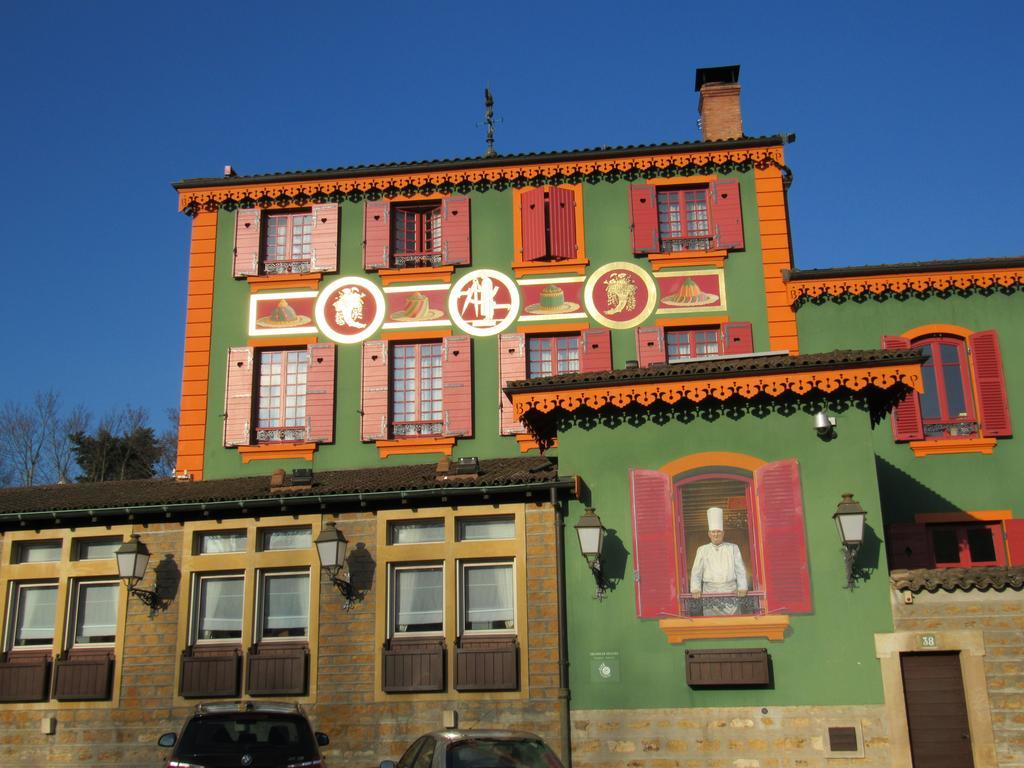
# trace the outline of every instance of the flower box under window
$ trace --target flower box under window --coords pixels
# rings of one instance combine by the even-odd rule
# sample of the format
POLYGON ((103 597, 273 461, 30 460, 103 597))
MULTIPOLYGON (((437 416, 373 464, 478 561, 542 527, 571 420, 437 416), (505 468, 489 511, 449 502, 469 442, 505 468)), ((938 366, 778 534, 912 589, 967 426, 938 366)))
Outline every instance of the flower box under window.
POLYGON ((385 692, 410 692, 443 691, 445 687, 445 643, 443 637, 422 639, 390 640, 382 650, 382 687, 385 692))
POLYGON ((182 653, 180 687, 180 695, 186 698, 231 697, 240 695, 241 650, 236 646, 188 648, 182 653))
POLYGON ((0 665, 0 702, 31 702, 46 701, 48 697, 48 689, 50 665, 49 653, 10 653, 0 665))
POLYGON ((73 651, 69 654, 57 658, 55 665, 54 699, 62 700, 105 700, 110 698, 112 673, 114 661, 113 653, 107 651, 73 651))
POLYGON ((304 695, 307 690, 307 682, 309 651, 305 643, 298 644, 286 643, 262 643, 250 650, 248 658, 247 691, 248 695, 304 695))
POLYGON ((455 688, 460 691, 476 691, 517 690, 519 682, 518 657, 518 644, 515 636, 492 636, 476 638, 462 638, 456 647, 455 656, 455 688))

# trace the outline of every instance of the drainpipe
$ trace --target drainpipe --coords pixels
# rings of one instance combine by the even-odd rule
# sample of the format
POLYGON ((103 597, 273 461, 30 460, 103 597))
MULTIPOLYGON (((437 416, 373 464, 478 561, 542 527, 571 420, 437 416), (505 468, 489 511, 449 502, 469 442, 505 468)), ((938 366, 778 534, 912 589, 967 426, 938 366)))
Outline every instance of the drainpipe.
POLYGON ((550 489, 550 500, 555 513, 554 521, 555 531, 558 628, 559 707, 561 746, 560 750, 565 768, 572 768, 571 741, 570 696, 568 673, 567 623, 565 593, 564 530, 564 510, 558 502, 556 489, 553 485, 550 489))

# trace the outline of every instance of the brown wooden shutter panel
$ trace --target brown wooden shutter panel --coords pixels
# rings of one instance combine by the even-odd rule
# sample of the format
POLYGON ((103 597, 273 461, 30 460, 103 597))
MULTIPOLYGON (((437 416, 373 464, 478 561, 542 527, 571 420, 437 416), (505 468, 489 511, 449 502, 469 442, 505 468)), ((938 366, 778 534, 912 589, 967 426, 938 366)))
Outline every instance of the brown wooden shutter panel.
POLYGON ((630 205, 633 254, 657 253, 660 249, 660 243, 656 191, 655 187, 644 184, 630 185, 630 205))
POLYGON ((472 379, 472 343, 469 336, 449 336, 442 341, 442 387, 443 435, 469 437, 473 434, 472 408, 473 404, 472 379))
MULTIPOLYGON (((905 397, 894 408, 891 415, 891 422, 894 438, 898 441, 924 440, 923 424, 917 391, 910 390, 905 397)), ((911 343, 908 339, 898 336, 882 336, 882 345, 883 349, 911 349, 911 343)))
POLYGON ((360 426, 360 440, 365 441, 373 441, 387 439, 389 431, 389 386, 388 343, 384 341, 365 341, 362 348, 360 426))
POLYGON ((686 652, 686 681, 690 687, 710 686, 753 686, 768 685, 770 681, 770 666, 767 648, 737 648, 726 649, 690 650, 686 652))
POLYGON ((545 188, 524 190, 520 195, 521 203, 522 261, 532 261, 540 259, 547 255, 545 201, 545 188))
POLYGON ((653 327, 636 327, 636 344, 637 358, 639 367, 644 368, 654 364, 667 363, 667 351, 665 335, 665 328, 655 326, 653 327))
POLYGON ((580 365, 580 371, 584 373, 608 371, 612 369, 612 364, 610 332, 607 328, 585 329, 581 334, 580 365))
POLYGON ((550 246, 550 257, 557 259, 572 259, 577 257, 577 240, 575 211, 576 207, 576 197, 573 190, 559 187, 550 187, 548 202, 548 219, 550 246))
POLYGON ((312 210, 313 219, 312 244, 312 257, 311 270, 318 272, 332 272, 337 270, 338 258, 339 209, 337 203, 313 205, 312 210))
POLYGON ((972 334, 968 340, 980 415, 982 435, 986 437, 1007 437, 1012 435, 1012 429, 998 336, 995 329, 972 334))
POLYGON ((739 182, 734 180, 718 181, 711 185, 710 193, 711 221, 716 237, 716 244, 719 249, 742 249, 744 245, 744 238, 742 222, 742 209, 739 186, 739 182))
POLYGON ((753 354, 754 350, 752 327, 751 322, 733 322, 723 324, 722 328, 723 348, 724 354, 753 354))
POLYGON ((667 475, 653 470, 630 469, 629 473, 630 481, 630 498, 633 528, 633 552, 636 610, 638 618, 660 618, 679 615, 679 587, 675 548, 683 548, 680 530, 673 534, 674 526, 671 480, 667 475))
POLYGON ((935 566, 927 528, 924 524, 901 523, 885 526, 886 546, 890 570, 903 569, 930 568, 935 566))
POLYGON ((261 208, 253 209, 239 209, 236 213, 236 220, 233 273, 235 277, 239 277, 258 274, 259 258, 261 243, 261 208))
POLYGON ((1024 519, 1005 520, 1003 523, 1005 534, 1010 566, 1024 566, 1024 519))
POLYGON ((329 343, 318 343, 308 346, 309 360, 307 371, 306 408, 308 427, 307 439, 312 442, 327 443, 334 441, 334 404, 336 347, 329 343))
POLYGON ((505 435, 522 434, 526 432, 525 426, 514 416, 512 402, 502 390, 509 381, 525 380, 527 376, 526 337, 524 333, 510 333, 499 335, 499 410, 500 434, 505 435))
POLYGON ((253 349, 249 347, 235 347, 228 350, 225 399, 224 446, 229 447, 251 444, 252 431, 251 426, 253 387, 253 349))
POLYGON ((367 201, 365 205, 364 224, 364 270, 376 270, 389 267, 391 230, 390 202, 386 201, 367 201))
POLYGON ((49 668, 50 664, 49 653, 23 652, 8 652, 6 660, 0 663, 0 703, 43 701, 48 699, 49 668))
POLYGON ((762 524, 762 545, 766 578, 766 613, 794 614, 811 612, 811 598, 804 521, 798 463, 794 458, 764 465, 754 472, 758 501, 758 510, 762 524))
POLYGON ((442 204, 442 263, 446 265, 459 266, 470 265, 471 259, 470 199, 466 197, 452 197, 443 199, 442 204))

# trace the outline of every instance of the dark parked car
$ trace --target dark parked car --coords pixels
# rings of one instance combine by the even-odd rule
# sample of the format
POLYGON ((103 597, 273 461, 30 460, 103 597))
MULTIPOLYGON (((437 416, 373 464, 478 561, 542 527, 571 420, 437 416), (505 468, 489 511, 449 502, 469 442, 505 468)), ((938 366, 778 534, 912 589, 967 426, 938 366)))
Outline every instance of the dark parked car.
POLYGON ((306 716, 298 705, 285 703, 238 701, 198 704, 194 713, 185 724, 179 737, 173 733, 163 734, 158 741, 160 747, 174 747, 166 764, 166 768, 327 768, 318 748, 329 743, 328 735, 313 731, 306 716))
POLYGON ((558 758, 539 736, 524 732, 495 730, 452 729, 429 733, 416 739, 397 763, 387 760, 380 763, 380 768, 564 768, 558 758))

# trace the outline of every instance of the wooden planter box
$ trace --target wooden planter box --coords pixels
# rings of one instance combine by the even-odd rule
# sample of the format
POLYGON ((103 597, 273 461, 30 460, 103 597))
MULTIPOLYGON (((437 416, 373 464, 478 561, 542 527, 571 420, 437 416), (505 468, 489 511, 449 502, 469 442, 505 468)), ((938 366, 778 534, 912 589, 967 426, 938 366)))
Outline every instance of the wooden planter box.
POLYGON ((767 649, 763 648, 693 650, 686 652, 686 672, 687 684, 694 687, 705 686, 761 686, 770 684, 770 667, 767 649))
POLYGON ((112 654, 105 652, 100 653, 88 652, 79 655, 74 653, 65 658, 58 658, 55 664, 54 698, 61 700, 105 700, 110 698, 112 672, 114 660, 112 654))
POLYGON ((519 684, 518 651, 516 636, 461 639, 455 651, 455 688, 460 691, 481 691, 516 690, 519 684))
POLYGON ((30 654, 19 658, 19 654, 11 653, 6 662, 0 663, 0 702, 36 702, 49 700, 48 690, 50 662, 48 655, 30 654))
POLYGON ((248 668, 246 690, 249 695, 304 695, 307 689, 308 647, 304 645, 269 645, 265 644, 251 649, 248 656, 248 668))
POLYGON ((443 639, 391 641, 382 648, 382 689, 387 692, 406 692, 443 691, 446 685, 445 656, 445 644, 443 639))
POLYGON ((183 652, 181 663, 180 695, 186 698, 225 697, 234 697, 240 694, 241 649, 236 647, 213 649, 188 649, 183 652))

